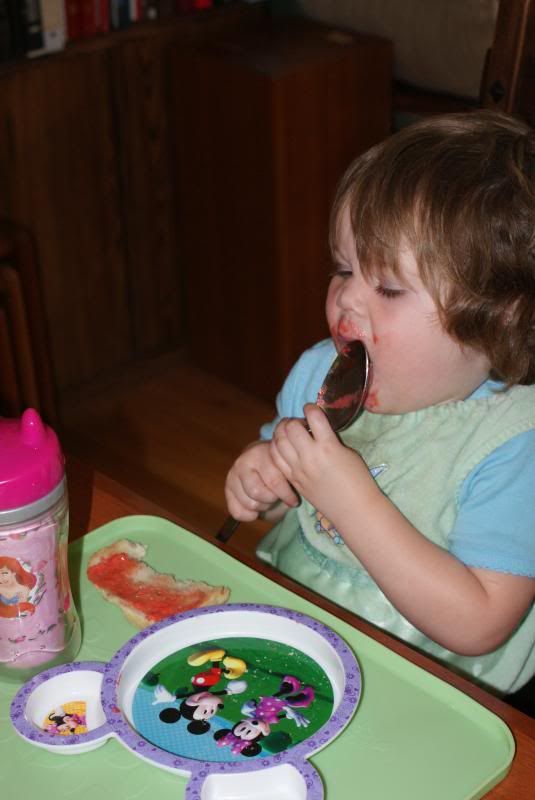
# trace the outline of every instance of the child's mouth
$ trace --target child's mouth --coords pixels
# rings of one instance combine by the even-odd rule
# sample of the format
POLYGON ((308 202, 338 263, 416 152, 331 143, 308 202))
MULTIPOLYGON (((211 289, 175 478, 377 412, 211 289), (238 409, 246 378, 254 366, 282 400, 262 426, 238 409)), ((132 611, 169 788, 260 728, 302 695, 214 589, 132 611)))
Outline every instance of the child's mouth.
POLYGON ((364 341, 365 337, 362 331, 355 323, 350 320, 345 319, 341 319, 338 324, 334 338, 338 346, 338 349, 342 349, 344 345, 348 342, 356 340, 360 340, 364 341))

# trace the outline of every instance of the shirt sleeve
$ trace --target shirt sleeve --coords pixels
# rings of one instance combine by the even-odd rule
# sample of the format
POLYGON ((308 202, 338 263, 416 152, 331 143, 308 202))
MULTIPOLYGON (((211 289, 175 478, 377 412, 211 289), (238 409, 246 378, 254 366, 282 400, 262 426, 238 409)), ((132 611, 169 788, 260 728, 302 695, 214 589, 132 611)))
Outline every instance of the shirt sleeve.
POLYGON ((499 447, 472 470, 463 484, 459 496, 459 511, 450 539, 450 551, 463 562, 470 566, 525 576, 535 577, 535 429, 518 435, 499 447))
POLYGON ((336 350, 331 338, 320 342, 304 352, 299 358, 290 371, 276 400, 277 415, 274 420, 263 425, 260 430, 260 437, 264 440, 271 439, 275 427, 282 418, 297 417, 304 417, 303 408, 306 403, 316 401, 320 387, 336 355, 336 350))

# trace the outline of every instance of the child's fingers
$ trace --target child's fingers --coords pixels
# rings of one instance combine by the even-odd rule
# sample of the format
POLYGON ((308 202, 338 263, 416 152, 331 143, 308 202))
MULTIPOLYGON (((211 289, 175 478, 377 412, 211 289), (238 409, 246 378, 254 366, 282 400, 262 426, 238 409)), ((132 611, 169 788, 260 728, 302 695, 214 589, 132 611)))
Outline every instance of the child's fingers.
POLYGON ((265 480, 267 485, 272 491, 276 495, 276 499, 283 501, 287 506, 294 506, 298 505, 299 500, 284 474, 277 468, 265 476, 265 480))
POLYGON ((324 411, 316 404, 309 403, 305 405, 304 410, 305 418, 309 429, 316 442, 326 437, 331 437, 333 434, 332 428, 324 411))
POLYGON ((225 494, 227 505, 229 512, 234 518, 243 521, 252 521, 258 518, 259 514, 269 508, 277 499, 275 496, 272 501, 261 501, 249 496, 240 483, 234 487, 225 487, 225 494))
POLYGON ((225 487, 225 497, 228 510, 231 515, 235 519, 242 521, 253 521, 258 518, 260 512, 245 494, 241 488, 235 488, 227 484, 225 487))
POLYGON ((306 436, 308 436, 304 427, 294 419, 284 419, 277 425, 272 438, 270 448, 270 453, 273 460, 276 465, 287 478, 291 471, 292 465, 296 462, 298 455, 293 441, 292 428, 297 427, 301 427, 306 436), (292 423, 297 423, 294 427, 292 423))
POLYGON ((243 522, 252 522, 258 519, 260 512, 257 510, 251 510, 245 507, 240 503, 231 495, 227 495, 226 498, 228 512, 233 519, 243 522))
POLYGON ((288 477, 291 471, 289 463, 283 456, 279 446, 280 438, 277 440, 274 435, 270 444, 270 455, 275 465, 284 477, 288 477))
POLYGON ((306 420, 298 418, 288 418, 281 421, 275 430, 273 438, 284 456, 285 452, 291 457, 295 457, 297 451, 310 444, 311 438, 307 426, 306 420))
POLYGON ((268 510, 280 500, 288 506, 296 505, 298 501, 292 488, 283 474, 272 459, 270 453, 270 441, 255 443, 244 451, 233 464, 227 475, 225 486, 225 495, 229 511, 236 519, 249 521, 257 518, 260 513, 268 510))
POLYGON ((241 476, 231 484, 230 489, 240 503, 251 510, 264 510, 263 506, 268 506, 278 499, 270 488, 266 485, 257 471, 251 470, 241 476))

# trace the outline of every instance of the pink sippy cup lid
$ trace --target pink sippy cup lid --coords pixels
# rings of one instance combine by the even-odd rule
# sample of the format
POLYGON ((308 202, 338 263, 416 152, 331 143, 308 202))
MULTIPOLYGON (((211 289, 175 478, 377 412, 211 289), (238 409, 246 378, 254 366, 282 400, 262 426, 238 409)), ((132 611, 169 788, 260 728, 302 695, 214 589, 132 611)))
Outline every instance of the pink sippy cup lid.
POLYGON ((33 503, 49 494, 62 481, 64 474, 64 460, 57 437, 53 430, 43 423, 38 413, 33 409, 27 409, 20 419, 0 418, 0 511, 18 508, 33 503))

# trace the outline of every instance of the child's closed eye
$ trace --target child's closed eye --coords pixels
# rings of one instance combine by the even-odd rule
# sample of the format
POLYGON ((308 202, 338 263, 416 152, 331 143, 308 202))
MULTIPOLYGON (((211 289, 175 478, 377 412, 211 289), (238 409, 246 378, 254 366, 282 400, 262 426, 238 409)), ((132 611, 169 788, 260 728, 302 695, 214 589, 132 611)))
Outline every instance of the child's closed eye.
POLYGON ((329 278, 341 277, 342 278, 348 278, 352 276, 353 270, 348 266, 344 264, 339 264, 334 264, 332 269, 329 273, 329 278))
POLYGON ((389 287, 381 284, 375 285, 375 290, 377 294, 388 299, 393 299, 403 295, 405 290, 401 288, 397 288, 389 287))

